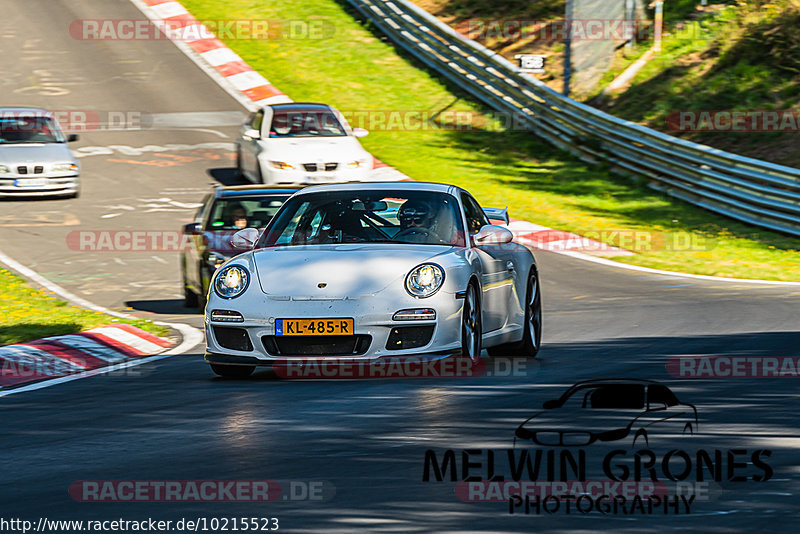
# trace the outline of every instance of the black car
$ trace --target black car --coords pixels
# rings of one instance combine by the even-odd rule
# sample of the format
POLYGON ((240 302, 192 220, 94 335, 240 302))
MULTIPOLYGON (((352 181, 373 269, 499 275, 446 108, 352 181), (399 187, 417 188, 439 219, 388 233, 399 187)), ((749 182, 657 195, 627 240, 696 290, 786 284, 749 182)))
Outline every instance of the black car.
POLYGON ((211 193, 205 197, 194 221, 184 226, 184 243, 191 243, 181 252, 181 264, 185 301, 184 306, 191 308, 204 308, 210 280, 217 268, 230 258, 242 252, 232 247, 230 241, 233 234, 243 228, 264 228, 281 206, 300 187, 258 186, 219 186, 211 193))

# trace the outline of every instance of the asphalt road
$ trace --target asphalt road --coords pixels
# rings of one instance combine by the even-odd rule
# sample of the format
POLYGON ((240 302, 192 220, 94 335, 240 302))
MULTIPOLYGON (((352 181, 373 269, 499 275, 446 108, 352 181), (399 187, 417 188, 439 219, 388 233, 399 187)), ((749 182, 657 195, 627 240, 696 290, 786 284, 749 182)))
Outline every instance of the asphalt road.
MULTIPOLYGON (((282 530, 301 532, 515 532, 581 530, 648 531, 678 530, 751 531, 769 526, 782 532, 800 524, 800 451, 797 378, 679 379, 667 373, 666 361, 680 355, 800 356, 800 330, 797 319, 800 288, 755 286, 638 273, 584 262, 548 253, 537 253, 544 288, 545 342, 539 360, 486 360, 493 375, 459 379, 281 380, 265 371, 243 381, 216 379, 201 360, 202 349, 132 369, 2 398, 0 517, 29 519, 159 519, 245 517, 278 517, 282 530), (668 384, 681 400, 696 405, 701 426, 694 437, 669 437, 649 447, 662 456, 669 449, 720 451, 721 478, 708 500, 696 500, 689 515, 596 513, 509 515, 507 502, 469 503, 458 500, 452 482, 423 482, 425 450, 456 451, 460 467, 462 450, 509 449, 517 426, 577 380, 605 377, 646 378, 668 384), (80 480, 266 480, 283 481, 284 494, 275 502, 78 502, 69 495, 70 485, 80 480), (729 450, 769 450, 770 480, 728 481, 729 450), (324 499, 287 500, 289 482, 324 486, 324 499)), ((232 154, 224 146, 141 152, 120 148, 229 142, 235 130, 229 119, 244 110, 167 41, 87 42, 71 39, 68 22, 81 18, 141 18, 127 0, 0 0, 0 56, 2 104, 35 104, 58 110, 122 111, 146 114, 220 112, 216 115, 184 115, 170 120, 181 128, 86 132, 75 147, 88 154, 113 145, 111 153, 83 156, 83 192, 78 200, 0 201, 0 250, 64 287, 99 304, 198 325, 201 317, 180 306, 180 278, 176 253, 159 251, 115 253, 70 249, 68 235, 75 230, 175 230, 188 218, 210 182, 229 179, 232 154), (188 127, 199 116, 206 125, 188 127)), ((600 479, 605 446, 586 446, 587 479, 600 479)), ((630 457, 635 453, 627 442, 618 446, 630 457)))

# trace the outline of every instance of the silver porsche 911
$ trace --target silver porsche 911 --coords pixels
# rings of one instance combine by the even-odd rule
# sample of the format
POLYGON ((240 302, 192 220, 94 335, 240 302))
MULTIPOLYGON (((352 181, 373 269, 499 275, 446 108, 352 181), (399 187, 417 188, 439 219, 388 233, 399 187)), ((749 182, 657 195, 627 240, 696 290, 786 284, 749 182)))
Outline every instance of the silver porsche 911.
POLYGON ((282 359, 331 357, 343 362, 371 361, 394 356, 442 357, 459 353, 477 361, 483 347, 491 354, 537 355, 541 337, 541 297, 536 263, 530 251, 516 242, 507 227, 489 224, 489 217, 508 221, 506 210, 482 208, 466 190, 450 185, 415 182, 392 183, 345 183, 310 187, 291 195, 263 232, 250 227, 234 234, 233 245, 250 250, 229 260, 217 270, 212 281, 205 311, 207 346, 205 358, 215 373, 224 376, 247 376, 259 365, 269 366, 282 359))

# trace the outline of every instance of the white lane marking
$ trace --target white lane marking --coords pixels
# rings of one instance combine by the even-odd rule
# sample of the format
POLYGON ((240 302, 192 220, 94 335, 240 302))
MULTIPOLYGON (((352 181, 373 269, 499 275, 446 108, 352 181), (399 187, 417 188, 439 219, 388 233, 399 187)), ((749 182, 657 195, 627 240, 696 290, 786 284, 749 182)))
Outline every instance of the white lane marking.
MULTIPOLYGON (((0 389, 0 397, 23 392, 36 390, 121 369, 133 367, 177 355, 185 353, 204 342, 204 332, 189 325, 181 323, 171 323, 153 320, 154 324, 172 328, 180 332, 182 336, 182 341, 178 346, 160 354, 153 356, 129 361, 119 365, 105 367, 69 376, 45 380, 34 384, 4 391, 0 389)), ((0 251, 0 262, 24 277, 35 282, 49 291, 60 296, 71 304, 112 316, 127 319, 135 318, 130 315, 114 311, 95 304, 74 294, 45 278, 31 269, 19 263, 0 251)))
POLYGON ((107 219, 116 217, 122 215, 122 213, 112 213, 110 214, 106 214, 101 216, 100 218, 103 219, 107 219))
POLYGON ((154 255, 152 256, 151 256, 154 260, 164 264, 168 264, 168 262, 162 258, 154 255))
POLYGON ((199 54, 203 59, 211 65, 215 67, 221 65, 233 62, 242 62, 242 58, 238 55, 228 48, 218 48, 199 54))
POLYGON ((49 379, 34 383, 29 385, 7 390, 0 390, 0 398, 6 396, 19 393, 37 390, 72 381, 95 376, 119 370, 130 368, 166 358, 173 354, 167 353, 161 353, 163 354, 128 361, 120 364, 116 364, 57 378, 49 379))
POLYGON ((146 354, 153 354, 161 351, 163 347, 120 328, 112 327, 99 327, 87 331, 90 333, 100 334, 110 338, 120 343, 134 348, 146 354))
POLYGON ((552 252, 591 262, 618 268, 641 272, 652 274, 664 275, 718 282, 725 282, 764 285, 800 286, 800 282, 786 281, 777 281, 754 279, 745 279, 700 275, 656 269, 623 263, 600 257, 593 256, 579 252, 573 251, 553 250, 552 252))
POLYGON ((236 147, 235 143, 227 142, 210 142, 192 145, 184 144, 154 145, 149 145, 142 147, 133 147, 126 145, 109 145, 104 147, 98 146, 81 147, 73 150, 74 155, 79 158, 92 156, 111 155, 118 153, 129 156, 138 156, 152 152, 184 151, 199 150, 212 150, 216 149, 230 151, 235 151, 236 147))

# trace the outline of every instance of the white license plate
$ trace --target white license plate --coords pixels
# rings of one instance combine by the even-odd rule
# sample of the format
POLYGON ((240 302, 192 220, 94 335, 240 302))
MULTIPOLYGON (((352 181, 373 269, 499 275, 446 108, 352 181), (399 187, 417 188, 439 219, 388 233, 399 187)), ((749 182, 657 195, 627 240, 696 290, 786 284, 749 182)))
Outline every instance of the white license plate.
POLYGON ((39 187, 48 185, 47 179, 43 178, 33 178, 29 179, 15 179, 14 184, 17 187, 39 187))

